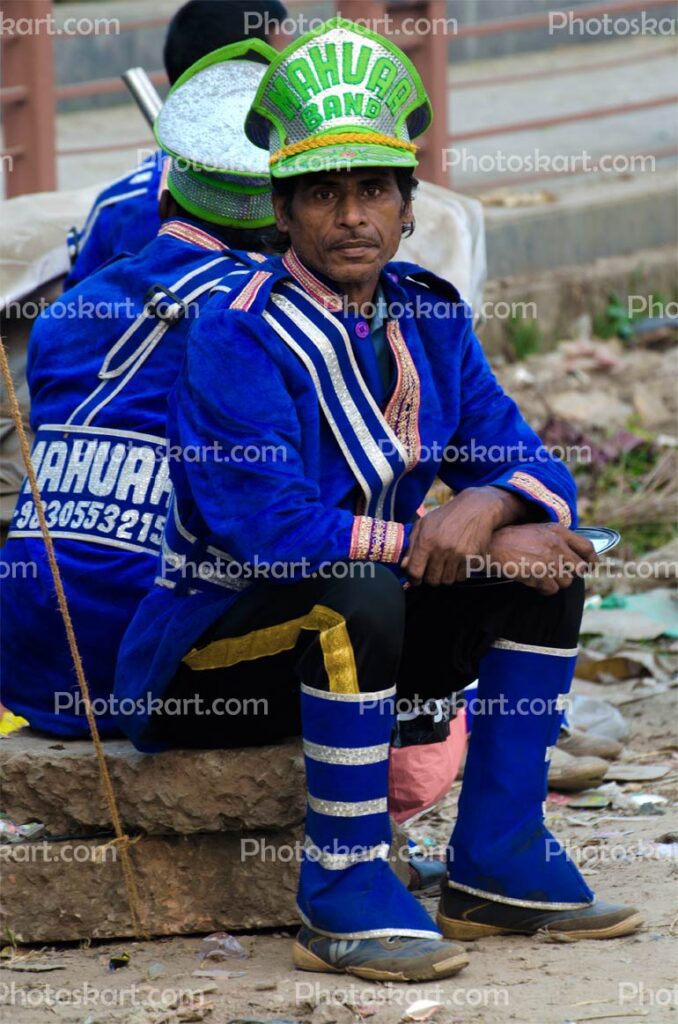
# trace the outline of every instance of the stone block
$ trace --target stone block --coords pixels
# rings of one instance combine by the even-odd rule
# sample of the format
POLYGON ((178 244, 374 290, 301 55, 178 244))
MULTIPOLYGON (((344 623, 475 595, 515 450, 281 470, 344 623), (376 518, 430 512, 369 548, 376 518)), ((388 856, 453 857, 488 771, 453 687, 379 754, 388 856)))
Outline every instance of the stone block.
MULTIPOLYGON (((228 750, 177 750, 154 754, 141 754, 126 740, 105 741, 106 756, 124 828, 132 832, 184 834, 286 829, 302 822, 305 811, 305 775, 300 741, 293 740, 274 746, 228 750)), ((98 766, 93 745, 89 740, 60 740, 43 737, 26 728, 0 739, 1 808, 14 822, 42 821, 51 835, 91 835, 99 830, 110 831, 110 816, 99 779, 98 766)))
MULTIPOLYGON (((130 849, 142 906, 144 928, 152 936, 268 928, 298 924, 296 897, 300 846, 303 841, 303 828, 270 834, 252 833, 238 837, 226 834, 170 836, 142 836, 130 849)), ((71 841, 35 842, 0 846, 2 902, 0 928, 9 927, 24 943, 74 941, 89 938, 130 937, 133 933, 118 851, 105 839, 82 838, 71 841)))

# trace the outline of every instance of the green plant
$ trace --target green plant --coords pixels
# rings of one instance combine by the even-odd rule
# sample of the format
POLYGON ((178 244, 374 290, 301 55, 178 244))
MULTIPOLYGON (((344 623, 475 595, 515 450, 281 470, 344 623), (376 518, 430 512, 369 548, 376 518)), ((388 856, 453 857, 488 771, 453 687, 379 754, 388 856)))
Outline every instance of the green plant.
POLYGON ((513 315, 506 326, 506 333, 512 349, 512 354, 516 360, 521 361, 542 349, 542 337, 536 320, 525 320, 513 315))

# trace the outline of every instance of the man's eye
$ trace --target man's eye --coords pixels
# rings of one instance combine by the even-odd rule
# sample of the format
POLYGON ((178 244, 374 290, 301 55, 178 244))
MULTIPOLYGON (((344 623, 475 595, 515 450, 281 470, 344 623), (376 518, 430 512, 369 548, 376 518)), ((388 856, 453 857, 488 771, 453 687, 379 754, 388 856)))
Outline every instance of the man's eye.
POLYGON ((382 194, 382 190, 381 186, 374 185, 372 186, 367 186, 365 189, 366 194, 371 197, 376 197, 382 194))
POLYGON ((320 189, 315 192, 315 198, 319 200, 324 201, 330 200, 333 196, 333 192, 328 189, 320 189))

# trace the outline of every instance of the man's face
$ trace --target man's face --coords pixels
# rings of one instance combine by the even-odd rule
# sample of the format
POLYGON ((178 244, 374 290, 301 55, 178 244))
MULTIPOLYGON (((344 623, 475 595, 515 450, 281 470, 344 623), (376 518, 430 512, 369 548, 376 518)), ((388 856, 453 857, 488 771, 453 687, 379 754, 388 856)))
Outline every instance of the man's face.
POLYGON ((300 176, 297 181, 290 214, 285 213, 285 198, 274 195, 273 200, 278 229, 288 233, 296 254, 309 268, 317 270, 348 290, 377 281, 381 269, 396 253, 401 237, 402 226, 412 220, 411 202, 404 204, 392 168, 365 168, 348 171, 324 172, 300 176))

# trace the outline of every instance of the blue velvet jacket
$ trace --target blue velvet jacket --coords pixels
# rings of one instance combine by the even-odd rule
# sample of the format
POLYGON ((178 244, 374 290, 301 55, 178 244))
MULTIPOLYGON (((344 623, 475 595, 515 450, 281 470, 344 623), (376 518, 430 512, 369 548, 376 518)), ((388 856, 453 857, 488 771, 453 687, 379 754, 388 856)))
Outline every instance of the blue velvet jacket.
MULTIPOLYGON (((167 396, 179 373, 189 328, 216 282, 239 281, 262 257, 227 250, 223 242, 189 220, 165 221, 157 236, 140 254, 114 261, 65 294, 37 319, 29 343, 27 374, 31 397, 31 425, 36 435, 32 455, 85 668, 101 730, 107 734, 115 728, 109 702, 119 643, 141 597, 152 587, 171 487, 165 449, 167 396)), ((89 727, 75 698, 79 692, 30 491, 24 481, 1 560, 0 614, 3 628, 1 674, 3 703, 39 728, 67 736, 86 735, 89 727), (59 714, 54 712, 56 693, 61 694, 59 714)))
POLYGON ((64 290, 69 289, 99 269, 111 259, 123 254, 132 255, 141 251, 156 235, 160 226, 159 195, 164 157, 159 151, 132 172, 115 181, 99 193, 81 231, 74 230, 69 237, 69 247, 72 251, 73 265, 64 282, 64 290))
POLYGON ((115 696, 137 702, 138 713, 121 715, 121 726, 141 750, 161 749, 152 732, 148 698, 160 698, 182 660, 213 621, 231 608, 245 589, 265 577, 283 585, 332 561, 369 558, 399 567, 418 508, 437 474, 456 491, 471 486, 498 485, 538 503, 549 519, 571 525, 575 517, 575 484, 565 465, 550 456, 493 375, 473 330, 470 312, 452 286, 414 264, 390 263, 379 280, 388 306, 386 334, 391 353, 392 377, 386 394, 380 391, 378 366, 367 322, 346 308, 343 297, 290 254, 261 265, 235 294, 217 291, 191 330, 184 366, 169 404, 170 470, 175 492, 165 531, 157 583, 141 603, 120 649, 115 696))

